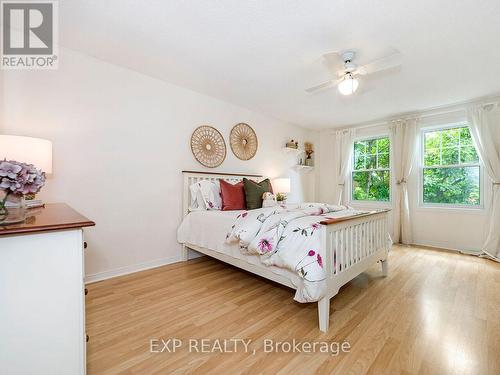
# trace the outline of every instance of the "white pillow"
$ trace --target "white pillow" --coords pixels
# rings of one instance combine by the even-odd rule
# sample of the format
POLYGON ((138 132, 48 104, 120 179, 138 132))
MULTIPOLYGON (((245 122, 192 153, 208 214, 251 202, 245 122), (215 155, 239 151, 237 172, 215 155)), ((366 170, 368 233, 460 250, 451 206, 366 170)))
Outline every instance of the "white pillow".
POLYGON ((220 189, 220 185, 217 183, 205 180, 202 180, 190 186, 191 198, 191 203, 190 210, 221 210, 222 204, 220 189))
POLYGON ((220 186, 218 182, 217 183, 205 180, 199 181, 200 189, 206 209, 211 210, 221 210, 222 206, 222 200, 221 195, 220 186))
POLYGON ((189 190, 190 188, 190 200, 189 211, 195 211, 206 210, 205 204, 202 197, 200 189, 197 183, 193 183, 195 184, 190 185, 189 190))

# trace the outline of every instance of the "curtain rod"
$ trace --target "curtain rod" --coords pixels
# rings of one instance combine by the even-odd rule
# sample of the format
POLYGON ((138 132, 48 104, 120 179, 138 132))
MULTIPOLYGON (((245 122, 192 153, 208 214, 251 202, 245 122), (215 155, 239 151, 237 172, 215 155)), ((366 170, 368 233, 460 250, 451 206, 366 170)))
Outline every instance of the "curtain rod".
POLYGON ((475 100, 463 102, 451 105, 436 107, 424 110, 405 113, 377 120, 374 122, 367 122, 345 127, 329 129, 329 133, 334 133, 340 131, 345 131, 353 129, 364 129, 388 124, 392 121, 404 118, 410 118, 414 117, 425 118, 451 113, 463 111, 467 110, 467 106, 476 105, 500 107, 500 97, 489 97, 482 100, 475 100))

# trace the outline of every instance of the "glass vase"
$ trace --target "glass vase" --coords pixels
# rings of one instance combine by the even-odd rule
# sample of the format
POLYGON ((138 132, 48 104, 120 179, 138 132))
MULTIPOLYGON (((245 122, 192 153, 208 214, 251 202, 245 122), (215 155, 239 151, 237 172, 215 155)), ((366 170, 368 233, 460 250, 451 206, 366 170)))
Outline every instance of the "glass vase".
POLYGON ((3 192, 3 196, 4 197, 0 196, 0 225, 6 225, 24 222, 26 215, 26 207, 25 203, 24 196, 20 195, 16 195, 3 192))

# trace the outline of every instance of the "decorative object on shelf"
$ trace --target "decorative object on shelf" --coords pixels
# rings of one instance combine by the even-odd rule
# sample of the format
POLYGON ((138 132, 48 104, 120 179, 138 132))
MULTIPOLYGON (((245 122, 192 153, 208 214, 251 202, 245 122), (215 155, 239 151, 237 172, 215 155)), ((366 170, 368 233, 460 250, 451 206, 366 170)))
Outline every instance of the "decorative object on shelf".
POLYGON ((304 151, 306 155, 305 163, 303 163, 307 166, 313 166, 313 161, 312 157, 311 157, 314 152, 313 148, 313 144, 309 142, 305 142, 304 147, 304 151))
POLYGON ((0 199, 0 225, 4 225, 21 222, 25 220, 25 215, 26 207, 24 201, 25 194, 34 194, 38 193, 45 183, 45 173, 37 169, 31 164, 22 163, 15 161, 10 161, 4 160, 0 162, 0 192, 4 195, 0 199), (10 206, 14 208, 7 208, 10 206))
POLYGON ((287 198, 287 194, 291 191, 290 180, 289 178, 278 178, 273 181, 273 187, 275 192, 276 190, 276 200, 280 203, 285 203, 287 198))
POLYGON ((298 142, 293 140, 292 138, 291 140, 286 143, 286 146, 287 148, 298 149, 298 142))
POLYGON ((214 168, 220 165, 225 160, 226 154, 226 144, 220 132, 216 129, 207 125, 196 128, 191 137, 191 146, 192 152, 197 161, 203 165, 210 168, 214 168))
POLYGON ((242 160, 249 160, 254 157, 257 151, 258 146, 258 142, 257 137, 255 132, 248 124, 244 123, 239 123, 233 127, 230 133, 230 145, 233 152, 236 157, 242 160))

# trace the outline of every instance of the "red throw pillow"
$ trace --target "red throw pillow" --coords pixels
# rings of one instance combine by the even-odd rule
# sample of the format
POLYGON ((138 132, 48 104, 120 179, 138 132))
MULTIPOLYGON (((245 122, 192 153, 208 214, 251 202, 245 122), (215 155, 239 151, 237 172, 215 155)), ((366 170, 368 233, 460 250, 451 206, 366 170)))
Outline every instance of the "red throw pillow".
POLYGON ((222 201, 222 211, 235 210, 245 210, 246 206, 245 193, 243 181, 236 184, 232 184, 223 180, 220 180, 221 195, 222 201))

